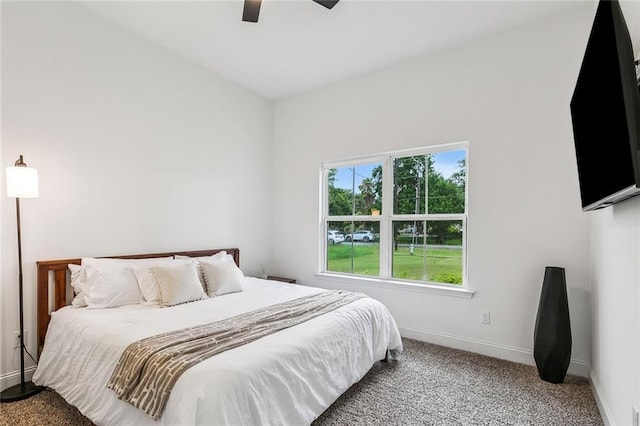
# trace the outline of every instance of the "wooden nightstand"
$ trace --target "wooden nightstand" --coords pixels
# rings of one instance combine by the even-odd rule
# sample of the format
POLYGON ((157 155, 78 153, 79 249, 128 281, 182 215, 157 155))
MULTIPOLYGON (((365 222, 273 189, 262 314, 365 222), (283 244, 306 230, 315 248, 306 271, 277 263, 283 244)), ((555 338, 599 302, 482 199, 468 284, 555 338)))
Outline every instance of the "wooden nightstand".
POLYGON ((271 280, 279 281, 292 284, 296 284, 296 279, 288 278, 284 277, 272 276, 267 276, 266 279, 271 280))

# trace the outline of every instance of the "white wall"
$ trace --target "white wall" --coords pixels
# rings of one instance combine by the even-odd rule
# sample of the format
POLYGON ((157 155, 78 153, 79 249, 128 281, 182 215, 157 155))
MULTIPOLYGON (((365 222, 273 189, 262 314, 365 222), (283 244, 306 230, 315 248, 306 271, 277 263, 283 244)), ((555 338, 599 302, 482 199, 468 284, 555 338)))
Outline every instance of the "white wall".
MULTIPOLYGON (((38 169, 40 176, 40 198, 22 201, 23 248, 25 283, 25 321, 30 352, 35 353, 35 261, 92 255, 110 255, 235 246, 241 247, 241 265, 246 273, 259 274, 270 262, 271 237, 272 111, 271 103, 71 3, 2 3, 2 167, 10 166, 21 153, 29 165, 38 169)), ((2 202, 2 275, 0 319, 1 346, 0 378, 14 382, 19 365, 19 351, 12 349, 13 331, 18 330, 16 230, 15 203, 8 199, 2 202)))
MULTIPOLYGON (((591 365, 590 375, 605 422, 612 425, 632 425, 632 407, 640 408, 640 316, 638 312, 640 306, 640 196, 606 209, 591 213, 591 261, 590 276, 592 288, 593 323, 591 365)), ((636 58, 640 57, 640 2, 622 2, 623 12, 631 35, 636 58)))
POLYGON ((633 404, 640 408, 638 394, 640 353, 638 349, 639 337, 638 316, 640 275, 640 198, 636 198, 592 214, 591 230, 592 234, 592 262, 591 273, 593 308, 593 345, 591 371, 591 377, 603 408, 601 412, 606 412, 610 423, 620 425, 631 424, 633 404))
POLYGON ((587 375, 590 348, 589 241, 588 216, 581 212, 569 106, 594 10, 590 4, 576 12, 501 34, 276 103, 274 117, 274 235, 278 235, 274 250, 274 272, 296 278, 304 284, 363 291, 383 301, 394 315, 404 335, 532 364, 532 353, 534 325, 545 265, 565 266, 567 273, 573 340, 572 371, 587 375), (477 292, 472 299, 328 281, 314 275, 318 268, 317 239, 320 161, 463 140, 469 140, 468 286, 477 292), (480 324, 482 310, 491 311, 491 325, 480 324))

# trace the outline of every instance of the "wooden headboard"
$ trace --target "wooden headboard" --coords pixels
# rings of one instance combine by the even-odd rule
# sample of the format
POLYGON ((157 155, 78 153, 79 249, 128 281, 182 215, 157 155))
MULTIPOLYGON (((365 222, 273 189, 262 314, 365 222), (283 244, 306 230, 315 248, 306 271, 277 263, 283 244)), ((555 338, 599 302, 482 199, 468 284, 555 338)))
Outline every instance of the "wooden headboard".
MULTIPOLYGON (((81 264, 81 258, 37 261, 37 327, 38 345, 37 352, 39 356, 43 348, 45 337, 52 312, 70 304, 74 296, 72 287, 67 284, 69 275, 68 264, 81 264)), ((101 258, 135 259, 140 259, 180 255, 192 257, 210 256, 224 250, 234 258, 235 263, 239 266, 239 248, 234 248, 214 249, 191 251, 183 251, 148 254, 109 256, 101 258)))

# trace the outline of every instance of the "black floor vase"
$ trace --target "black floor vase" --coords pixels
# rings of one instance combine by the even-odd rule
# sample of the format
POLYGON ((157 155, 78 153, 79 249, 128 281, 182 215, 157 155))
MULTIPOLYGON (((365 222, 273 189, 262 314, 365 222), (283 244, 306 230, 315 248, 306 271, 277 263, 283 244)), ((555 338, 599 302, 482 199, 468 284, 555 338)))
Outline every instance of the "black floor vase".
POLYGON ((553 383, 563 383, 570 361, 572 343, 565 274, 564 268, 546 266, 534 332, 534 356, 539 375, 542 380, 553 383))

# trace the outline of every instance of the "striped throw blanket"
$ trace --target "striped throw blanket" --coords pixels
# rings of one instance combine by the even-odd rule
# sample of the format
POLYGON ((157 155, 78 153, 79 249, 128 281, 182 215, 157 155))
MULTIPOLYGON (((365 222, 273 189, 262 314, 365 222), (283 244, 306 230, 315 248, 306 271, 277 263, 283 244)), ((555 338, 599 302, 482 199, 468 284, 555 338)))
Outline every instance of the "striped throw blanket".
POLYGON ((116 392, 119 399, 126 401, 143 411, 156 420, 160 418, 173 387, 180 376, 190 367, 219 353, 249 343, 262 337, 306 321, 333 310, 366 296, 362 294, 343 291, 327 291, 273 305, 223 320, 175 331, 165 333, 137 341, 128 346, 121 356, 106 387, 116 392))

